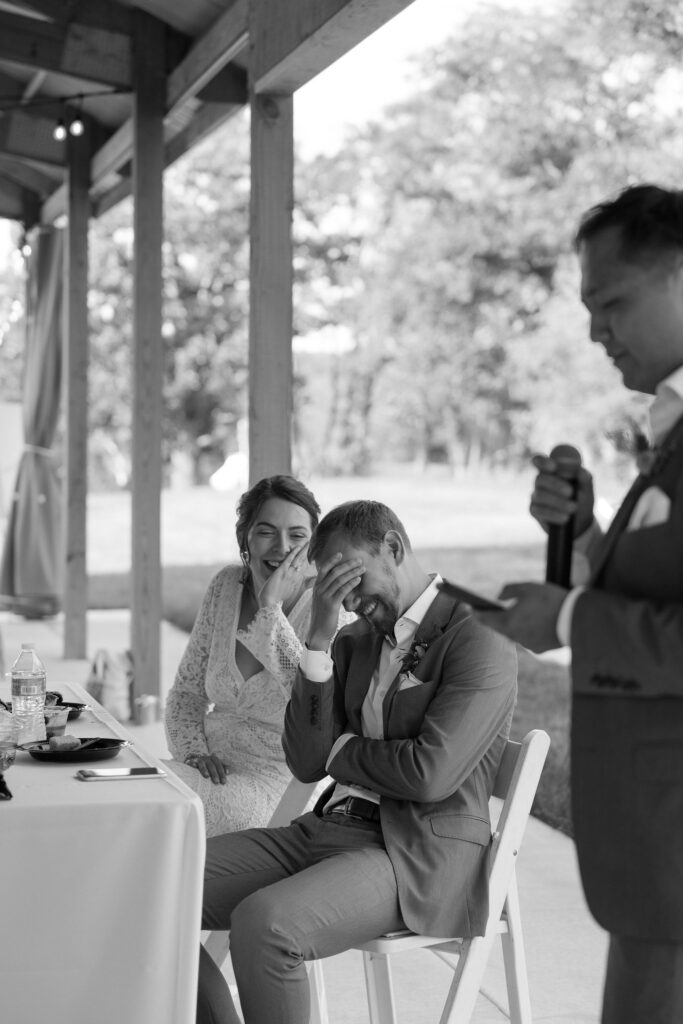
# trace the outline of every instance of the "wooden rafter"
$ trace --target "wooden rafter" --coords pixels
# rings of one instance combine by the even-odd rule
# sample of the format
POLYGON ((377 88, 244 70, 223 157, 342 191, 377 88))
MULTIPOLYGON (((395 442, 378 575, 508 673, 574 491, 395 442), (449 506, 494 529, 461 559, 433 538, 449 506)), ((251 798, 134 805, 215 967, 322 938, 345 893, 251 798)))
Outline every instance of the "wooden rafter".
POLYGON ((79 24, 60 25, 3 12, 0 36, 0 59, 39 69, 65 74, 80 79, 118 88, 131 89, 130 36, 123 33, 79 24))
POLYGON ((10 116, 0 119, 0 151, 16 158, 27 158, 39 161, 44 164, 62 168, 65 158, 64 143, 55 140, 53 136, 54 119, 33 114, 29 115, 21 110, 16 110, 10 116))
POLYGON ((310 80, 408 6, 413 0, 299 0, 293 5, 276 0, 261 0, 251 6, 250 37, 259 39, 259 45, 254 51, 252 71, 254 92, 290 94, 310 80))
POLYGON ((59 24, 77 24, 101 28, 130 36, 132 21, 130 8, 124 5, 109 2, 109 0, 14 0, 12 6, 23 8, 28 15, 32 14, 59 24))
MULTIPOLYGON (((168 76, 166 91, 166 119, 172 118, 175 112, 192 100, 236 57, 244 53, 248 43, 247 0, 235 0, 234 4, 216 21, 209 31, 194 44, 180 63, 168 76)), ((91 164, 91 188, 94 195, 101 195, 96 199, 94 208, 99 214, 130 193, 130 184, 121 182, 118 177, 120 170, 130 163, 133 151, 133 136, 132 121, 126 121, 94 154, 91 164)), ((179 157, 186 149, 235 113, 236 107, 245 103, 247 99, 246 91, 235 101, 225 91, 222 105, 211 103, 200 109, 192 120, 196 122, 180 133, 176 141, 169 139, 167 143, 167 165, 179 157)), ((43 209, 42 220, 47 224, 65 210, 66 193, 62 187, 51 198, 43 209)), ((238 79, 243 82, 242 71, 237 67, 232 73, 231 91, 234 96, 238 79)))

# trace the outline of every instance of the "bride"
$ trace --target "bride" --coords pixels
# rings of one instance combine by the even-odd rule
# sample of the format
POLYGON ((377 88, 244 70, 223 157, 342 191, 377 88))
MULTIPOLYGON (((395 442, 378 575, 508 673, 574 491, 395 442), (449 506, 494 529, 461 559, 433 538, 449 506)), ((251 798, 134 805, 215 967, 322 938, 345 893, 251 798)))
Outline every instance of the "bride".
MULTIPOLYGON (((169 767, 200 796, 204 804, 208 836, 266 824, 291 777, 281 745, 284 714, 308 626, 313 575, 307 559, 308 544, 321 512, 313 494, 292 476, 265 477, 242 495, 237 506, 236 533, 243 565, 227 565, 209 584, 167 702, 164 724, 172 757, 169 767)), ((341 609, 339 626, 355 618, 341 609)))

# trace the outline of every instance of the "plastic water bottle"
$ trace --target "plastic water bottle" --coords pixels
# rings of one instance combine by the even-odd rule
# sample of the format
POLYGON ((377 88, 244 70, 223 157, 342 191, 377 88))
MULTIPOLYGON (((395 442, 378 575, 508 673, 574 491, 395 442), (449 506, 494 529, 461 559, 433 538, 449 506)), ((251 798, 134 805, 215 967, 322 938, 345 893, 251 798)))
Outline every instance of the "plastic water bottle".
POLYGON ((46 670, 36 652, 34 643, 22 643, 20 653, 11 668, 11 682, 12 712, 19 728, 18 743, 45 740, 46 736, 44 713, 46 690, 46 670))

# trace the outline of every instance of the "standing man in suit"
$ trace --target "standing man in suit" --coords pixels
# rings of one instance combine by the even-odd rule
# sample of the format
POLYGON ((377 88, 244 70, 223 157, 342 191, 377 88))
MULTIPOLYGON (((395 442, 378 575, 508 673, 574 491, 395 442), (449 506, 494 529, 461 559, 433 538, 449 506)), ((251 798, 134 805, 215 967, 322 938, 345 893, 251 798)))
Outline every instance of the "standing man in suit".
MULTIPOLYGON (((317 567, 308 640, 286 714, 283 744, 291 772, 302 781, 335 780, 314 809, 285 828, 248 830, 209 839, 205 877, 203 928, 231 930, 232 960, 246 1024, 301 1024, 309 1017, 309 992, 305 961, 331 956, 385 932, 405 928, 446 936, 483 935, 487 912, 487 857, 491 836, 487 802, 507 738, 516 695, 516 657, 513 645, 475 621, 468 607, 437 591, 438 578, 426 574, 415 557, 403 525, 387 506, 373 501, 352 501, 331 511, 319 524, 310 542, 310 557, 317 567), (359 617, 334 638, 341 604, 359 617)), ((225 981, 205 951, 201 952, 198 1020, 203 1024, 227 1024, 237 1020, 225 981)))
POLYGON ((603 1024, 679 1024, 683 1019, 683 193, 647 185, 628 188, 616 200, 594 207, 584 217, 575 240, 582 270, 582 299, 590 314, 590 339, 602 345, 620 371, 627 388, 656 396, 649 411, 654 449, 641 464, 641 471, 604 538, 594 519, 591 474, 581 469, 575 495, 551 458, 535 457, 537 475, 531 501, 531 513, 542 525, 565 524, 574 516, 576 543, 588 556, 592 571, 588 584, 567 590, 550 584, 516 584, 505 587, 501 596, 516 599, 510 610, 481 617, 491 625, 536 652, 570 644, 572 656, 572 798, 575 835, 583 884, 592 914, 611 933, 603 1003, 603 1024))

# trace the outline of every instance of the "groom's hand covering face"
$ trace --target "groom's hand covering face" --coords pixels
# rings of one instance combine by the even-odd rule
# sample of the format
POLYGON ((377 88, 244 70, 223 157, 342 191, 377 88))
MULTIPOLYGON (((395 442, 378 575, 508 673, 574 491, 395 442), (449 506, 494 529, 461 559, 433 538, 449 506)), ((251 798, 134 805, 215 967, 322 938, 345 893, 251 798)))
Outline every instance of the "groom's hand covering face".
MULTIPOLYGON (((379 635, 391 634, 401 611, 400 589, 397 577, 397 557, 386 535, 377 551, 353 543, 341 533, 331 536, 320 557, 319 566, 318 585, 343 603, 345 609, 365 619, 379 635)), ((339 610, 339 604, 335 605, 337 615, 339 610)))
POLYGON ((310 626, 307 644, 311 650, 327 650, 337 629, 340 607, 359 583, 365 570, 362 558, 357 554, 345 558, 340 550, 329 555, 330 543, 317 562, 318 572, 313 588, 310 626))

